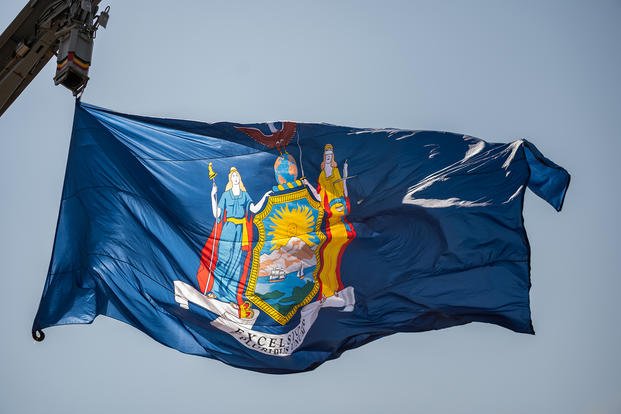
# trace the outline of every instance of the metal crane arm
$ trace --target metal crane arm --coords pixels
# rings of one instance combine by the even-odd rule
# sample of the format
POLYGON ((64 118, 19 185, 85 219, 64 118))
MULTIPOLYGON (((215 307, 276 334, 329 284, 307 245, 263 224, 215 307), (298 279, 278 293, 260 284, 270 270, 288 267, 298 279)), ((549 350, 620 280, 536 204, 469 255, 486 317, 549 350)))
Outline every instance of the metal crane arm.
POLYGON ((89 79, 88 75, 95 32, 99 26, 106 27, 109 7, 97 16, 99 0, 30 0, 14 20, 0 36, 0 117, 55 54, 59 63, 54 80, 56 84, 61 84, 72 90, 75 96, 81 93, 89 79))

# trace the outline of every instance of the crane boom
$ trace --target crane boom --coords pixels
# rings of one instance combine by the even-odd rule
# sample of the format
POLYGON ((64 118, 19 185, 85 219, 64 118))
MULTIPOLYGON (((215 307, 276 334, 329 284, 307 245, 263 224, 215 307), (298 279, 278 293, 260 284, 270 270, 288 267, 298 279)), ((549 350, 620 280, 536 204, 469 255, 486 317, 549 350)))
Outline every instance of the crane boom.
POLYGON ((87 83, 94 38, 99 26, 105 27, 107 23, 109 7, 97 15, 100 0, 30 0, 13 21, 0 36, 0 117, 37 75, 55 54, 58 60, 57 72, 54 78, 55 84, 60 84, 70 89, 75 96, 82 92, 87 83))

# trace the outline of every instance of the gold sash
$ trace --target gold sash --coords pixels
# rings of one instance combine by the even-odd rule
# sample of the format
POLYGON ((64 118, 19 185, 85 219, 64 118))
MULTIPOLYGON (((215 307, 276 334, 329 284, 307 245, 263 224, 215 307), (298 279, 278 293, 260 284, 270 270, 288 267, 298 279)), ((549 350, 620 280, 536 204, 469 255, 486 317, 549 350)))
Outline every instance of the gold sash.
POLYGON ((248 233, 248 231, 246 223, 246 219, 244 218, 227 217, 226 220, 228 222, 239 225, 242 225, 242 248, 247 247, 249 246, 248 233))

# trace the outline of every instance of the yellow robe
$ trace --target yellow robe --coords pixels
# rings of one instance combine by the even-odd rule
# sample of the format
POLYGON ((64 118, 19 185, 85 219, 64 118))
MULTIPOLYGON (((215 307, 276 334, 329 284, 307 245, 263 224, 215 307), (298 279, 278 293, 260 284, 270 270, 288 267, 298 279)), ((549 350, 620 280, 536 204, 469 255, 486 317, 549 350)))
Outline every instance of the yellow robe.
POLYGON ((334 168, 331 175, 327 177, 323 169, 318 179, 318 190, 322 204, 327 213, 327 221, 326 230, 328 238, 320 253, 321 267, 319 274, 319 279, 321 283, 321 298, 328 298, 343 288, 340 276, 340 264, 342 255, 347 245, 355 235, 353 228, 346 220, 345 216, 348 208, 348 201, 344 194, 343 182, 338 168, 334 168))

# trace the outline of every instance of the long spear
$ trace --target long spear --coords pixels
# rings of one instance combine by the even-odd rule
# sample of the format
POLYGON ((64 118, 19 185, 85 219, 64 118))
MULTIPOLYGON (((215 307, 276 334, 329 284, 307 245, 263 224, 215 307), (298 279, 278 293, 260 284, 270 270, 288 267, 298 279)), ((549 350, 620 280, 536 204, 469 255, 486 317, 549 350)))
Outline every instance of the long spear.
MULTIPOLYGON (((209 276, 206 282, 205 288, 204 295, 207 295, 207 290, 208 290, 213 273, 212 269, 213 265, 213 259, 215 247, 215 235, 212 230, 213 237, 211 256, 209 264, 209 276)), ((212 182, 215 186, 215 178, 217 174, 212 167, 212 162, 208 163, 209 178, 212 182)), ((214 224, 212 228, 213 230, 217 224, 217 218, 214 218, 214 224)))

